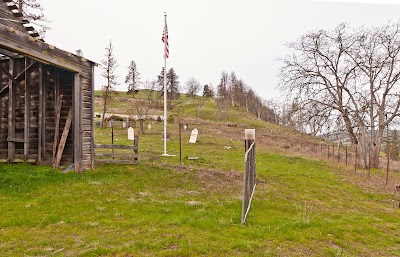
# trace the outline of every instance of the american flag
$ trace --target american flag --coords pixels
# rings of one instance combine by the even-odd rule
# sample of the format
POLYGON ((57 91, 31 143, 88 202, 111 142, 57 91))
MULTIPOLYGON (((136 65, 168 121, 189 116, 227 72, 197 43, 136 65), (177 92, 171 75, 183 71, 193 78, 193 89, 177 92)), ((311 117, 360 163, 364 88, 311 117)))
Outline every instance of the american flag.
POLYGON ((168 32, 167 23, 165 19, 165 25, 162 37, 162 42, 164 42, 165 46, 165 57, 168 58, 169 56, 169 49, 168 36, 168 32))

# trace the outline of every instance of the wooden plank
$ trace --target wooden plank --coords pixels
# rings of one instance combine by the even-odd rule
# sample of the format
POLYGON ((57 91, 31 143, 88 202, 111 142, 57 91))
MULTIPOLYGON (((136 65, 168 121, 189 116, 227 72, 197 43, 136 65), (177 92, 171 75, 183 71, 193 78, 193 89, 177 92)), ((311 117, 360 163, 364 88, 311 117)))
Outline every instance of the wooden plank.
POLYGON ((74 167, 76 172, 81 172, 82 170, 82 153, 81 149, 82 145, 81 124, 81 119, 82 115, 81 110, 81 83, 80 75, 77 73, 75 73, 74 76, 73 98, 74 118, 74 134, 73 132, 74 138, 74 167))
POLYGON ((26 75, 31 73, 33 70, 33 69, 37 67, 38 62, 34 61, 29 65, 29 66, 24 69, 25 70, 21 72, 16 76, 14 77, 15 81, 19 83, 26 78, 26 75))
MULTIPOLYGON (((13 59, 10 59, 9 64, 9 71, 5 70, 0 64, 0 66, 7 75, 8 73, 9 79, 9 96, 8 117, 8 137, 11 138, 15 138, 15 112, 16 90, 16 85, 14 85, 13 81, 13 77, 14 63, 13 59)), ((15 142, 9 141, 8 142, 8 155, 7 162, 9 163, 13 163, 15 158, 15 142)))
POLYGON ((91 165, 91 169, 93 169, 95 168, 94 163, 94 141, 94 105, 95 107, 94 98, 94 65, 92 65, 91 86, 91 95, 90 93, 91 99, 91 104, 92 102, 91 111, 91 161, 90 159, 91 165))
MULTIPOLYGON (((13 70, 9 70, 9 71, 1 65, 0 64, 0 69, 2 69, 6 76, 13 82, 17 85, 20 83, 16 80, 14 78, 12 74, 13 74, 13 70)), ((10 63, 13 63, 13 59, 10 59, 10 63)))
POLYGON ((19 18, 24 16, 23 15, 23 14, 19 12, 13 12, 14 15, 19 18))
POLYGON ((0 49, 0 54, 2 54, 9 57, 14 57, 18 56, 18 53, 17 53, 3 49, 0 49))
POLYGON ((12 29, 14 28, 3 24, 0 24, 0 47, 4 48, 13 52, 16 52, 46 64, 50 64, 74 72, 86 72, 90 73, 91 65, 95 63, 86 59, 56 48, 39 40, 35 40, 27 33, 23 27, 23 31, 12 29))
POLYGON ((38 37, 41 35, 37 32, 35 31, 31 32, 33 31, 29 31, 29 35, 33 37, 38 37))
POLYGON ((134 155, 132 154, 127 154, 111 153, 95 153, 95 156, 98 157, 118 157, 128 159, 134 158, 134 155))
MULTIPOLYGON (((24 74, 25 82, 25 100, 24 121, 24 158, 25 162, 27 159, 29 148, 29 142, 30 122, 30 104, 31 104, 30 100, 31 96, 30 91, 30 84, 31 82, 27 73, 28 73, 29 67, 24 70, 25 76, 24 74)), ((27 67, 27 62, 28 62, 27 58, 25 58, 25 67, 27 67)))
POLYGON ((0 92, 0 96, 5 92, 9 90, 9 85, 6 85, 0 92))
POLYGON ((42 106, 42 133, 41 131, 42 137, 42 150, 41 154, 43 163, 46 159, 46 150, 45 152, 46 146, 46 118, 47 114, 46 109, 47 87, 47 83, 45 83, 47 76, 48 76, 46 72, 44 72, 45 68, 43 64, 40 63, 41 73, 41 78, 40 76, 41 81, 40 83, 42 86, 42 100, 40 103, 42 106))
POLYGON ((136 146, 119 145, 109 145, 99 144, 95 144, 95 148, 98 149, 96 148, 105 149, 112 149, 114 146, 114 149, 128 149, 135 150, 136 146))
POLYGON ((38 67, 39 75, 39 91, 38 118, 38 160, 39 165, 41 165, 43 160, 42 159, 42 149, 43 121, 43 79, 42 68, 42 64, 39 64, 39 69, 38 67))
POLYGON ((8 137, 7 140, 9 142, 14 142, 25 143, 26 142, 24 138, 14 138, 8 137))
MULTIPOLYGON (((11 10, 18 10, 19 8, 15 5, 7 5, 8 9, 11 10)), ((6 1, 9 2, 11 1, 6 1)))
POLYGON ((60 101, 60 85, 59 83, 60 71, 59 69, 55 67, 54 80, 54 125, 55 123, 54 132, 55 130, 53 141, 53 161, 52 159, 53 165, 54 165, 56 157, 58 144, 59 142, 59 125, 61 113, 61 108, 59 103, 60 101), (58 112, 59 109, 59 114, 58 112))
POLYGON ((28 31, 34 31, 35 30, 34 27, 30 26, 25 26, 25 30, 28 31))
POLYGON ((66 122, 61 138, 58 148, 58 149, 55 162, 53 165, 53 168, 59 168, 60 163, 65 146, 69 132, 72 122, 72 107, 71 107, 68 113, 68 116, 66 122))
POLYGON ((101 163, 118 164, 129 164, 133 165, 138 163, 134 160, 96 160, 96 163, 101 163))

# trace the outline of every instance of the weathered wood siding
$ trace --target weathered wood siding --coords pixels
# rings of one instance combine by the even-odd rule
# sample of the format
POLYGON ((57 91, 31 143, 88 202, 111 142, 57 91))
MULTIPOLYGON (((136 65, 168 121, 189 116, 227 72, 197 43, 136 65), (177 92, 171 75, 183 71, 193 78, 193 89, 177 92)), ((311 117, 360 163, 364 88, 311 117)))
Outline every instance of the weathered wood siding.
POLYGON ((56 112, 62 94, 62 101, 58 137, 61 137, 67 119, 67 115, 70 108, 74 111, 73 115, 72 128, 69 132, 61 160, 61 164, 79 163, 79 169, 89 169, 93 167, 94 160, 93 127, 93 75, 95 63, 47 44, 30 36, 21 23, 9 20, 22 21, 23 18, 15 16, 5 2, 0 0, 0 54, 0 65, 4 70, 0 69, 0 158, 6 160, 15 152, 15 159, 32 159, 40 163, 51 164, 54 155, 53 151, 56 126, 57 121, 56 112), (6 72, 11 70, 12 78, 24 71, 31 64, 37 62, 33 67, 25 72, 25 77, 14 84, 6 72), (9 91, 10 83, 14 88, 10 94, 9 91), (14 102, 9 99, 10 95, 14 95, 14 102), (9 63, 13 63, 12 68, 9 63))
MULTIPOLYGON (((56 125, 56 109, 62 95, 61 111, 59 127, 59 137, 61 136, 66 122, 68 111, 72 107, 74 102, 73 96, 74 86, 81 91, 76 95, 82 96, 76 101, 81 101, 81 112, 75 115, 80 116, 80 123, 81 132, 79 141, 82 142, 82 165, 84 169, 89 169, 92 167, 93 145, 92 131, 93 127, 92 82, 92 72, 85 73, 81 73, 81 85, 74 85, 74 73, 48 65, 43 65, 43 71, 42 75, 43 87, 42 89, 45 109, 43 113, 44 132, 42 136, 44 144, 44 154, 42 157, 43 163, 51 163, 53 156, 53 151, 54 137, 56 125)), ((39 131, 40 79, 39 64, 38 67, 34 69, 26 79, 29 92, 29 147, 28 158, 38 160, 39 131)), ((7 88, 0 96, 0 158, 7 159, 8 145, 9 96, 7 88)), ((16 86, 15 109, 15 138, 23 140, 25 131, 25 122, 24 117, 25 109, 25 81, 22 82, 16 86)), ((71 164, 74 160, 74 129, 69 132, 61 161, 62 164, 71 164)), ((15 142, 15 158, 19 159, 23 159, 24 155, 24 142, 15 142)), ((14 73, 18 73, 23 71, 25 66, 25 58, 14 59, 14 73)), ((9 77, 0 69, 0 91, 7 87, 9 83, 9 77)), ((5 59, 0 61, 0 65, 9 70, 9 60, 5 59)))

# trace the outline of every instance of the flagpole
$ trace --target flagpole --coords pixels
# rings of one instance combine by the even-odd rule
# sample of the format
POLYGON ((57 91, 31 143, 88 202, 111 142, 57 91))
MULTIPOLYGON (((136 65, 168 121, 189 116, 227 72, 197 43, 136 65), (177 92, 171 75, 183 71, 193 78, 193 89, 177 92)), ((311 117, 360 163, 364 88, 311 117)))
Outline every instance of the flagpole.
MULTIPOLYGON (((165 39, 164 42, 164 154, 162 155, 167 156, 166 149, 166 144, 167 140, 166 136, 167 118, 167 91, 166 68, 166 60, 167 58, 165 50, 166 49, 167 39, 165 39)), ((166 12, 164 12, 165 20, 164 32, 164 36, 166 36, 166 16, 167 18, 166 12)))

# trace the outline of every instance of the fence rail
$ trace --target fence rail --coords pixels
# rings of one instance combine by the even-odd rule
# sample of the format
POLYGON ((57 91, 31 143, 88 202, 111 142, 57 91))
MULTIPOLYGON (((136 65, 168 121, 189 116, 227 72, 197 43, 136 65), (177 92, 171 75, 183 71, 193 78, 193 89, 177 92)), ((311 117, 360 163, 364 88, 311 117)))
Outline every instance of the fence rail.
POLYGON ((245 165, 243 188, 242 212, 241 224, 245 223, 245 221, 250 210, 251 202, 255 191, 256 185, 256 165, 255 158, 256 160, 255 142, 251 144, 251 145, 245 154, 245 165))
POLYGON ((130 146, 126 145, 118 145, 110 144, 112 145, 102 144, 95 144, 95 162, 98 163, 126 164, 138 164, 138 138, 139 137, 135 136, 134 145, 130 146), (131 152, 128 151, 131 150, 131 152))

